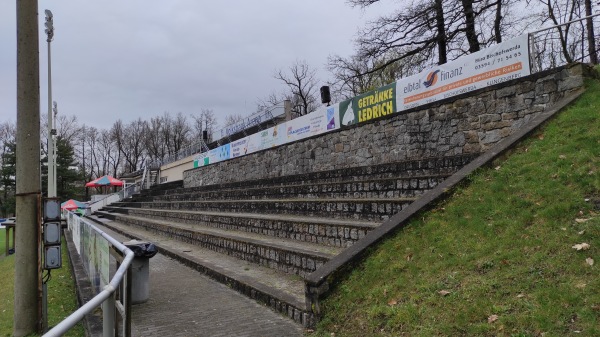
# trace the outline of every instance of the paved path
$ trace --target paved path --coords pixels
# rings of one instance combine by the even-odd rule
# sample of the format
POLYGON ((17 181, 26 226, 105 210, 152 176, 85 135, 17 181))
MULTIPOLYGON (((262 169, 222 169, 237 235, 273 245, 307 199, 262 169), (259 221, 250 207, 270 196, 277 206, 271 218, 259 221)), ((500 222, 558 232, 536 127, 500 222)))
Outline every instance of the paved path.
MULTIPOLYGON (((285 336, 302 336, 303 328, 291 320, 254 301, 182 264, 162 254, 158 254, 150 260, 150 294, 148 302, 133 306, 132 325, 132 336, 285 336)), ((103 226, 96 225, 119 241, 129 241, 124 237, 103 226)))

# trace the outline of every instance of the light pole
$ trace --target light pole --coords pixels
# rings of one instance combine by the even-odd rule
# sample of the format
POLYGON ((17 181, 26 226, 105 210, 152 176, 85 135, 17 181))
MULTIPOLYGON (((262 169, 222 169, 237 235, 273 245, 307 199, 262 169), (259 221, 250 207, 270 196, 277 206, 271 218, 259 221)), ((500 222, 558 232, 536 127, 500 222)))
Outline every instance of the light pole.
POLYGON ((46 9, 45 12, 46 17, 45 28, 46 26, 45 33, 47 34, 48 52, 48 136, 47 140, 48 146, 48 192, 47 197, 56 197, 57 193, 56 188, 56 165, 54 137, 56 131, 53 127, 52 100, 51 69, 51 42, 53 39, 54 34, 53 21, 53 15, 51 11, 46 9))

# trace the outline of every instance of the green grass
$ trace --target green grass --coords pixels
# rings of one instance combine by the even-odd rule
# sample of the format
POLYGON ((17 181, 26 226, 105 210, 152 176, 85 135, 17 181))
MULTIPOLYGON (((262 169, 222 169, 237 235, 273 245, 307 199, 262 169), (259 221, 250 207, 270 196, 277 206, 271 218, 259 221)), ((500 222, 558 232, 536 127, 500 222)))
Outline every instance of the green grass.
POLYGON ((588 90, 575 104, 563 111, 543 128, 488 168, 481 168, 452 192, 452 196, 410 222, 406 228, 371 250, 367 258, 353 269, 324 302, 325 315, 315 334, 322 336, 467 336, 600 336, 600 279, 598 269, 600 260, 600 82, 588 81, 588 90), (576 251, 572 246, 584 242, 592 245, 589 250, 576 251), (591 257, 596 263, 592 266, 585 262, 591 257))
POLYGON ((4 256, 5 252, 6 243, 5 242, 5 233, 6 229, 5 228, 1 228, 3 229, 0 229, 0 259, 4 256))
MULTIPOLYGON (((51 327, 57 324, 78 308, 75 292, 75 288, 68 259, 66 246, 63 241, 62 252, 63 268, 52 270, 51 275, 51 279, 48 283, 48 322, 51 327)), ((0 337, 12 336, 13 321, 14 281, 14 254, 0 260, 0 337)), ((64 336, 86 336, 81 322, 74 328, 64 336)), ((0 239, 0 247, 3 240, 5 239, 0 239)), ((0 233, 1 237, 5 233, 0 233)))

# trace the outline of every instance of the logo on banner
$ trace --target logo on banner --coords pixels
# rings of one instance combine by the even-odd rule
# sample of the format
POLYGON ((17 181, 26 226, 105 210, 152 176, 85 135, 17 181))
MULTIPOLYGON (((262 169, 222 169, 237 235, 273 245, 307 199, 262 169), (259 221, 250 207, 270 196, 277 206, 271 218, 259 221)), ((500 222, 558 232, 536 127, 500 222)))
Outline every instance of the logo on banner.
POLYGON ((352 99, 341 102, 339 105, 340 115, 341 124, 345 126, 352 125, 356 123, 355 113, 353 107, 353 101, 352 99))
POLYGON ((438 78, 437 74, 441 71, 439 70, 435 70, 427 75, 426 81, 423 82, 424 86, 427 88, 432 86, 436 84, 438 79, 438 78))
POLYGON ((332 106, 327 109, 327 121, 328 121, 326 129, 328 130, 335 129, 335 108, 332 106))

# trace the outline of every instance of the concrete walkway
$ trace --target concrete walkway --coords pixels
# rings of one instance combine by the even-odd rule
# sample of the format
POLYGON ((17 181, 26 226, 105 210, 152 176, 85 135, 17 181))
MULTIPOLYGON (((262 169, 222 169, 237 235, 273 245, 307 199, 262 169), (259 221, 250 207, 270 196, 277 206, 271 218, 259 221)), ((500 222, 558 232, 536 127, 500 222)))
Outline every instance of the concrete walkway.
MULTIPOLYGON (((303 328, 291 320, 254 301, 184 265, 159 253, 150 260, 150 294, 148 302, 133 306, 132 323, 132 336, 302 336, 303 328)), ((101 225, 96 225, 119 241, 128 241, 129 239, 101 225)))

